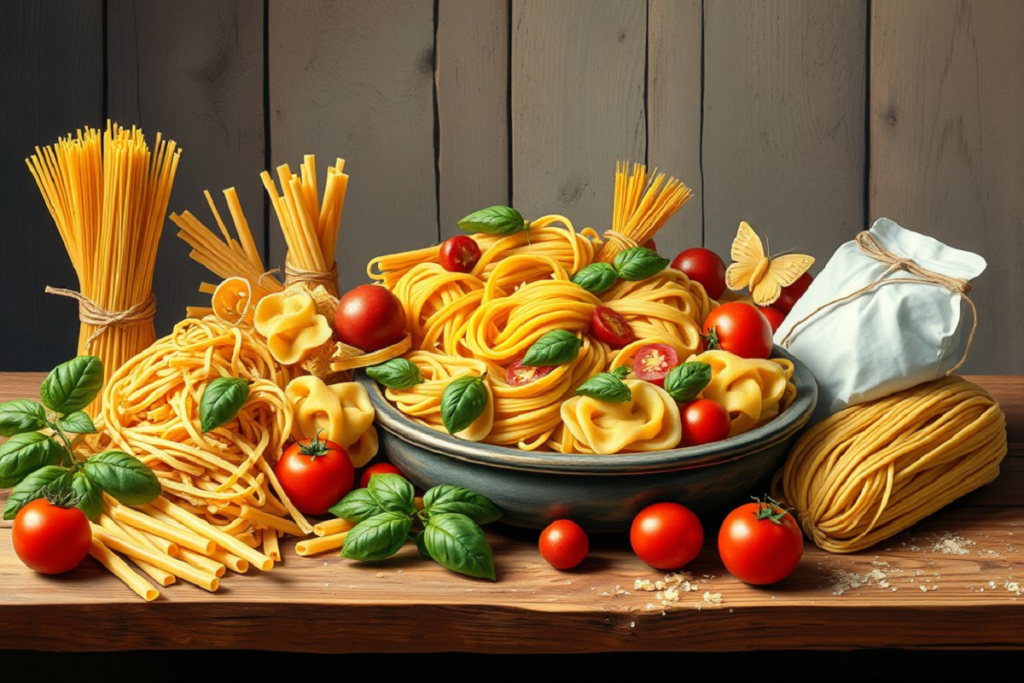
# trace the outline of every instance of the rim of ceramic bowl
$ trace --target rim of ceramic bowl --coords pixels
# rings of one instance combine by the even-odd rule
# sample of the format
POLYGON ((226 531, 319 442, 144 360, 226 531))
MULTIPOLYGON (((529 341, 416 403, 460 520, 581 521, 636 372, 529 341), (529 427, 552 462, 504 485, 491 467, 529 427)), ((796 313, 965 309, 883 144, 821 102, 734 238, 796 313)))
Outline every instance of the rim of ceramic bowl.
POLYGON ((527 471, 593 475, 634 474, 697 468, 743 458, 786 441, 805 425, 813 412, 817 399, 817 387, 813 376, 804 364, 776 345, 772 357, 786 358, 795 364, 791 380, 797 391, 794 401, 778 416, 769 422, 746 433, 707 445, 668 450, 607 455, 567 454, 545 451, 526 451, 515 448, 462 440, 419 424, 406 417, 386 399, 377 382, 360 370, 357 379, 367 390, 377 415, 377 424, 394 436, 414 446, 449 457, 482 465, 527 471))

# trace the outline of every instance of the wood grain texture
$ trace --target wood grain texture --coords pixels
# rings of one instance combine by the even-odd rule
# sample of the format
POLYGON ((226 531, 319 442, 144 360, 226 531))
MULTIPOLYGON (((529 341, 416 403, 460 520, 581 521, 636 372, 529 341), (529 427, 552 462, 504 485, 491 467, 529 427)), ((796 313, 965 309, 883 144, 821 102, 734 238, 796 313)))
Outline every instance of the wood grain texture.
POLYGON ((975 281, 972 296, 979 309, 979 332, 965 370, 972 372, 1024 373, 1024 290, 1020 271, 1024 258, 1024 134, 1021 116, 1024 106, 1024 4, 1010 0, 924 2, 880 0, 872 4, 871 59, 871 148, 870 215, 888 216, 908 228, 934 236, 943 242, 981 254, 988 262, 988 270, 975 281))
MULTIPOLYGON (((202 192, 209 189, 229 226, 231 221, 221 191, 236 186, 256 243, 262 247, 264 236, 264 200, 259 175, 264 166, 263 66, 263 6, 259 0, 234 0, 212 3, 201 0, 111 0, 108 5, 108 109, 110 117, 123 125, 140 125, 152 141, 158 131, 179 144, 183 150, 168 212, 191 211, 216 232, 216 225, 202 192)), ((167 220, 158 254, 153 287, 158 303, 156 326, 158 337, 170 332, 174 324, 184 317, 186 305, 208 305, 209 297, 196 291, 201 281, 217 282, 216 277, 187 257, 191 248, 175 236, 178 229, 167 220)))
POLYGON ((563 0, 555 3, 542 0, 512 0, 512 80, 513 204, 528 218, 554 213, 566 215, 578 229, 589 226, 601 232, 611 227, 615 160, 643 161, 646 157, 646 126, 644 100, 644 68, 646 57, 646 3, 640 0, 563 0))
POLYGON ((698 0, 648 0, 647 97, 648 143, 647 150, 647 163, 683 180, 696 193, 685 206, 658 234, 657 243, 660 252, 669 259, 684 249, 703 245, 703 183, 701 162, 702 106, 701 68, 703 55, 703 3, 698 0))
POLYGON ((0 181, 5 190, 0 200, 3 222, 4 247, 0 252, 0 291, 5 293, 0 310, 0 370, 45 370, 76 354, 79 324, 76 305, 69 300, 44 294, 46 285, 78 289, 78 281, 55 224, 25 163, 36 145, 45 147, 82 125, 102 126, 103 108, 102 86, 103 78, 102 0, 12 0, 3 4, 3 18, 0 22, 0 89, 5 94, 0 114, 0 181))
MULTIPOLYGON (((351 176, 337 250, 342 291, 367 281, 364 265, 375 256, 436 243, 438 237, 435 178, 433 91, 434 49, 433 3, 416 0, 364 0, 341 2, 272 1, 269 6, 269 83, 273 166, 288 162, 296 172, 304 154, 316 153, 321 170, 338 157, 347 159, 345 171, 351 176)), ((282 266, 286 248, 276 217, 271 218, 271 263, 282 266)))
POLYGON ((437 61, 435 73, 439 138, 439 202, 440 232, 442 240, 461 232, 457 225, 459 219, 480 208, 510 203, 508 94, 509 78, 509 0, 439 0, 437 22, 437 61))
POLYGON ((769 237, 773 254, 794 248, 819 258, 814 270, 820 269, 837 246, 867 227, 864 213, 866 40, 867 4, 864 0, 845 0, 825 3, 814 0, 737 2, 729 0, 708 0, 705 4, 705 84, 703 153, 705 246, 727 255, 739 222, 746 219, 762 237, 769 237))

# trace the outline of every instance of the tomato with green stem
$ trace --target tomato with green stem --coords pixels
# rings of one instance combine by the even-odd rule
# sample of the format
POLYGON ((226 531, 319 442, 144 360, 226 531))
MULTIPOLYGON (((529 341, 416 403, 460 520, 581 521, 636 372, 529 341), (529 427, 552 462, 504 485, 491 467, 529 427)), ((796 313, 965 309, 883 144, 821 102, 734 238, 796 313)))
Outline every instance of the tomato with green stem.
POLYGON ((754 305, 742 302, 731 302, 722 305, 713 310, 705 320, 702 335, 707 349, 728 351, 743 358, 754 359, 767 359, 771 354, 773 346, 771 325, 768 320, 754 305))
POLYGON ((91 526, 88 519, 82 511, 74 506, 77 502, 77 497, 69 493, 55 495, 47 492, 44 497, 29 502, 18 513, 13 523, 11 536, 15 552, 25 565, 37 572, 47 574, 61 574, 76 568, 90 551, 92 538, 91 526))
POLYGON ((328 440, 321 441, 318 434, 315 438, 296 441, 286 449, 275 467, 274 472, 284 492, 299 511, 309 515, 325 515, 329 508, 343 498, 354 486, 354 467, 345 449, 338 444, 328 440))
POLYGON ((755 498, 754 502, 741 505, 728 514, 723 522, 718 538, 719 553, 727 570, 743 582, 754 585, 766 585, 778 582, 789 576, 798 565, 802 557, 803 537, 799 526, 794 518, 777 502, 766 496, 764 500, 755 498))

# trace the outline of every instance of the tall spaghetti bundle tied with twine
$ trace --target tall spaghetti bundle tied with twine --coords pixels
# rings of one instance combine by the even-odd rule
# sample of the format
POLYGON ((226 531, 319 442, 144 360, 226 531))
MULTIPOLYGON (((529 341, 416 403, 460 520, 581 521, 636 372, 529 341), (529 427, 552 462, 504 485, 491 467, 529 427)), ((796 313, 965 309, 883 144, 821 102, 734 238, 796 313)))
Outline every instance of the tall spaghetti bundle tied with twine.
POLYGON ((853 405, 816 425, 799 439, 773 484, 773 493, 794 508, 806 535, 819 547, 840 554, 860 551, 897 534, 955 500, 995 479, 1007 450, 1005 417, 996 401, 981 388, 961 378, 950 375, 870 402, 853 405))
POLYGON ((79 291, 47 287, 46 292, 77 299, 81 324, 78 352, 100 356, 107 378, 124 363, 156 340, 153 319, 156 305, 152 285, 157 246, 180 153, 175 143, 157 136, 154 150, 150 150, 140 129, 129 130, 109 121, 105 132, 86 127, 37 152, 26 160, 62 237, 80 283, 79 291))

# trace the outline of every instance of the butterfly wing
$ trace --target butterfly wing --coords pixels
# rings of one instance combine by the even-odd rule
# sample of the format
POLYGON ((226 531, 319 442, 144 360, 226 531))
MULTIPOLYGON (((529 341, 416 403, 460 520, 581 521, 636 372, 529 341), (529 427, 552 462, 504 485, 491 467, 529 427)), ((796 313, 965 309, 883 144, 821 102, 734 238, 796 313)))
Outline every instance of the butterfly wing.
POLYGON ((731 257, 734 262, 729 267, 726 272, 726 283, 729 289, 736 291, 751 285, 751 279, 757 267, 765 256, 764 250, 760 239, 747 222, 743 221, 739 225, 738 231, 731 248, 731 257))
POLYGON ((813 265, 814 258, 806 255, 798 254, 785 254, 770 260, 767 270, 762 278, 751 289, 751 296, 758 305, 766 306, 772 304, 779 298, 782 288, 791 285, 813 265))

